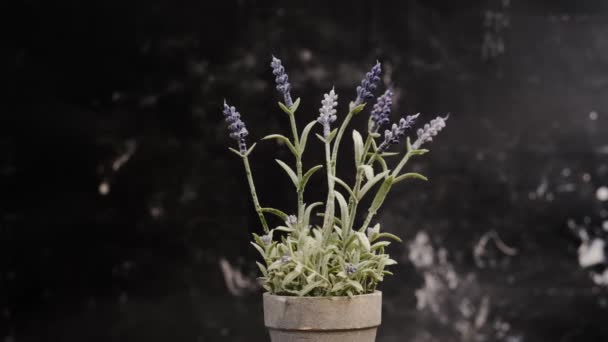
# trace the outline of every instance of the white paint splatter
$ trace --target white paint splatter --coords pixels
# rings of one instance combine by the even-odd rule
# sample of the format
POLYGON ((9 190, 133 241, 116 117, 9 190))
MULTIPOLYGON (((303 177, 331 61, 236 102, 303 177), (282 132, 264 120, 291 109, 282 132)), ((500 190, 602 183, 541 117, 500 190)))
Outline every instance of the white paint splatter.
POLYGON ((598 285, 604 286, 608 285, 608 269, 606 270, 603 271, 605 272, 598 274, 593 274, 592 278, 594 282, 598 285))
POLYGON ((606 261, 604 250, 605 244, 604 240, 597 238, 592 239, 594 240, 583 240, 582 244, 579 247, 578 251, 579 263, 581 267, 587 267, 595 265, 600 264, 606 261))
POLYGON ((608 200, 608 187, 604 186, 600 186, 596 191, 596 196, 598 200, 603 202, 608 200))
POLYGON ((225 258, 221 257, 219 260, 219 265, 221 270, 224 277, 225 283, 230 293, 235 296, 241 296, 248 292, 254 291, 258 288, 258 284, 251 278, 246 276, 237 268, 231 265, 225 258))
POLYGON ((100 195, 104 196, 110 193, 110 186, 108 182, 107 181, 103 181, 103 182, 99 184, 98 190, 100 194, 100 195))
POLYGON ((546 192, 548 188, 548 181, 546 177, 543 177, 540 184, 538 186, 536 190, 536 194, 538 197, 542 197, 546 192))
POLYGON ((595 111, 591 111, 589 114, 589 119, 593 121, 597 120, 598 118, 598 113, 595 111))

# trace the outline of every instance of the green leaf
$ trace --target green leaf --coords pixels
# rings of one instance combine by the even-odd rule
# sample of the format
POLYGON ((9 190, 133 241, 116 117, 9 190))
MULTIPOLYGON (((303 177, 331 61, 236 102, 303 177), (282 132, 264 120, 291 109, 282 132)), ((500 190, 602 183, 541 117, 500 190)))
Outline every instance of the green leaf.
POLYGON ((299 142, 300 142, 299 148, 300 150, 300 154, 304 153, 308 137, 309 134, 312 128, 317 122, 316 120, 311 122, 303 129, 299 142))
POLYGON ((321 135, 317 133, 315 133, 315 134, 319 140, 325 144, 326 143, 326 139, 321 135))
POLYGON ((364 291, 362 285, 358 282, 351 279, 347 279, 346 281, 348 284, 349 285, 357 290, 359 293, 364 291))
POLYGON ((290 108, 290 111, 293 113, 295 113, 297 110, 300 104, 300 98, 297 98, 293 104, 290 108))
MULTIPOLYGON (((377 154, 377 156, 386 157, 390 157, 399 155, 402 153, 396 152, 383 152, 385 153, 377 154)), ((375 154, 372 152, 368 152, 367 155, 369 157, 370 157, 375 154)))
POLYGON ((335 225, 333 227, 334 229, 341 238, 342 236, 342 229, 339 227, 335 225))
POLYGON ((255 241, 257 245, 262 246, 264 246, 264 243, 261 238, 258 234, 253 233, 254 241, 255 241))
POLYGON ((353 129, 352 138, 353 136, 354 148, 354 152, 355 164, 357 168, 358 168, 362 161, 364 146, 362 138, 359 132, 358 131, 353 129))
POLYGON ((278 134, 272 134, 264 137, 261 140, 277 139, 278 140, 286 145, 294 155, 298 155, 298 153, 296 149, 289 139, 286 137, 282 135, 278 134))
POLYGON ((280 231, 284 231, 290 233, 295 231, 296 229, 283 226, 278 226, 273 230, 280 231))
POLYGON ((385 238, 392 239, 396 241, 401 243, 403 241, 399 237, 390 233, 378 233, 380 234, 375 234, 372 240, 372 242, 381 238, 385 238))
POLYGON ((371 247, 370 244, 370 243, 367 237, 364 233, 360 232, 357 232, 355 233, 362 247, 363 247, 366 252, 369 252, 371 247))
POLYGON ((278 259, 268 266, 267 270, 270 272, 271 271, 280 268, 283 264, 283 263, 281 259, 278 259))
POLYGON ((378 249, 381 248, 385 247, 391 244, 391 242, 389 241, 380 241, 375 243, 371 246, 371 250, 373 251, 378 249))
POLYGON ((352 243, 359 238, 355 235, 350 235, 348 239, 345 241, 344 246, 344 250, 347 250, 351 243, 352 243))
POLYGON ((313 167, 306 172, 302 178, 302 180, 299 185, 298 189, 304 189, 310 177, 317 171, 323 167, 322 165, 318 165, 313 167))
POLYGON ((276 216, 280 218, 284 221, 286 221, 288 217, 288 215, 282 211, 274 208, 261 208, 260 210, 265 213, 268 213, 276 216))
MULTIPOLYGON (((342 226, 342 222, 339 218, 335 217, 334 218, 334 223, 336 223, 341 226, 342 226)), ((324 218, 325 216, 325 214, 323 213, 317 213, 316 215, 324 218)))
POLYGON ((256 261, 256 263, 261 272, 264 277, 268 277, 268 273, 266 267, 262 264, 261 263, 256 261))
POLYGON ((337 133, 337 131, 339 130, 335 129, 333 130, 332 130, 326 140, 327 140, 328 143, 332 143, 331 142, 335 137, 337 133))
POLYGON ((344 197, 339 192, 334 190, 335 196, 335 197, 338 201, 341 211, 341 222, 346 223, 350 222, 349 219, 349 214, 348 205, 344 197))
POLYGON ((356 106, 354 106, 354 102, 351 102, 350 105, 350 113, 351 111, 353 115, 355 115, 362 111, 365 107, 366 103, 363 103, 356 106))
POLYGON ((311 283, 307 285, 301 290, 296 294, 299 296, 304 296, 316 288, 321 286, 324 285, 325 281, 316 281, 318 282, 311 283))
POLYGON ((331 292, 336 293, 337 293, 345 288, 347 284, 345 281, 341 281, 334 284, 334 285, 331 290, 331 292))
POLYGON ((416 150, 411 150, 409 153, 412 155, 422 155, 429 152, 429 150, 427 149, 420 149, 416 150))
POLYGON ((360 191, 358 200, 361 200, 365 195, 375 184, 388 175, 390 171, 388 170, 387 170, 376 175, 363 186, 360 191))
POLYGON ((285 163, 282 161, 278 159, 275 159, 275 160, 285 171, 288 175, 292 181, 297 190, 298 187, 298 179, 295 172, 285 163))
POLYGON ((376 159, 381 165, 383 171, 388 171, 388 167, 386 161, 381 157, 377 157, 376 159))
POLYGON ((237 150, 230 147, 228 149, 232 152, 236 154, 240 157, 243 158, 244 156, 241 152, 237 150))
POLYGON ((428 181, 428 178, 418 173, 405 173, 395 178, 394 183, 397 183, 404 180, 409 179, 418 179, 426 181, 428 181))
POLYGON ((281 102, 278 102, 279 107, 287 114, 289 115, 293 115, 293 112, 288 108, 281 102))
POLYGON ((318 206, 323 204, 323 202, 316 202, 306 207, 304 216, 303 221, 303 226, 305 227, 309 225, 310 220, 310 216, 312 212, 313 209, 318 206))
POLYGON ((281 285, 283 286, 281 287, 285 287, 288 285, 300 275, 301 275, 302 271, 300 266, 299 270, 296 266, 296 269, 287 274, 283 280, 281 285))
POLYGON ((348 191, 349 195, 353 198, 355 198, 354 192, 353 191, 345 182, 338 178, 334 176, 331 176, 332 179, 341 186, 348 191))
POLYGON ((261 255, 264 258, 266 258, 266 255, 264 251, 260 246, 253 242, 250 242, 254 247, 261 255))
POLYGON ((396 263, 398 262, 392 259, 388 259, 385 264, 387 266, 398 264, 396 263))
POLYGON ((393 178, 394 177, 390 176, 384 180, 377 192, 368 211, 374 213, 380 208, 384 201, 392 185, 393 181, 393 178))
POLYGON ((251 144, 253 145, 246 151, 245 156, 249 156, 257 144, 258 143, 253 143, 255 144, 251 144))
POLYGON ((368 181, 373 179, 374 177, 374 172, 373 168, 369 165, 363 165, 359 168, 362 169, 366 178, 368 181))

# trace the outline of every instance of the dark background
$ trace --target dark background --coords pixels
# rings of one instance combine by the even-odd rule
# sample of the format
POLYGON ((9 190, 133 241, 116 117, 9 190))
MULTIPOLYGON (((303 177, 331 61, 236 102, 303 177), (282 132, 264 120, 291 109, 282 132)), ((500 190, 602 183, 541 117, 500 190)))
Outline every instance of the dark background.
MULTIPOLYGON (((377 58, 384 63, 384 83, 393 83, 398 93, 393 117, 420 112, 422 121, 451 112, 447 127, 429 147, 432 152, 409 167, 430 177, 429 183, 413 182, 395 188, 379 217, 384 229, 404 237, 405 243, 389 250, 400 263, 381 287, 384 292, 384 317, 377 341, 608 341, 606 290, 592 279, 602 268, 582 269, 577 260, 578 229, 603 238, 607 213, 601 186, 608 184, 608 4, 604 1, 489 0, 485 1, 312 1, 300 2, 272 1, 35 1, 17 1, 4 13, 9 24, 4 80, 6 88, 0 132, 0 337, 4 341, 265 341, 260 292, 254 285, 256 252, 248 244, 251 232, 261 231, 249 197, 241 162, 226 148, 234 142, 228 139, 220 108, 224 98, 237 106, 249 128, 251 141, 289 128, 284 116, 276 106, 277 96, 269 66, 271 53, 282 58, 293 84, 293 95, 304 99, 297 116, 300 125, 315 119, 323 93, 335 85, 340 98, 341 117, 361 78, 377 58), (433 262, 422 266, 410 260, 419 247, 433 262)), ((272 158, 290 158, 283 147, 268 141, 258 145, 251 159, 262 203, 293 212, 295 194, 272 158)), ((313 138, 305 162, 308 168, 321 158, 321 145, 313 138)), ((324 198, 322 177, 317 177, 307 193, 307 201, 324 198)), ((350 147, 346 143, 340 171, 350 171, 350 147)), ((363 131, 364 114, 353 124, 363 131)))

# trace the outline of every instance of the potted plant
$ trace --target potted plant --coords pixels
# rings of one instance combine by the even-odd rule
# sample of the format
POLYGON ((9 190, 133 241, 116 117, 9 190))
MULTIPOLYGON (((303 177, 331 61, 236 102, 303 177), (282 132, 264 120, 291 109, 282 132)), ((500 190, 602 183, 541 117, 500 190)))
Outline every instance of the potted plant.
POLYGON ((231 149, 243 162, 254 206, 263 229, 263 235, 253 234, 252 244, 264 261, 257 263, 262 275, 259 279, 266 292, 263 296, 265 322, 273 342, 302 341, 328 341, 370 342, 375 340, 376 330, 381 322, 382 293, 376 287, 389 272, 386 267, 397 263, 384 252, 391 240, 401 241, 397 236, 381 231, 380 224, 373 221, 391 188, 396 184, 409 179, 427 180, 422 174, 403 171, 409 159, 429 152, 421 146, 430 141, 445 125, 446 118, 437 117, 417 130, 417 137, 413 143, 407 138, 404 152, 388 151, 404 139, 407 131, 413 126, 419 114, 402 118, 380 134, 382 128, 389 124, 393 93, 389 88, 379 97, 371 110, 365 136, 353 129, 351 133, 354 145, 354 185, 349 185, 336 175, 340 144, 351 119, 362 112, 380 82, 381 65, 378 61, 356 89, 356 99, 349 104, 348 112, 340 125, 336 125, 338 96, 333 88, 324 95, 318 117, 311 121, 300 131, 297 127, 295 117, 301 99, 292 100, 289 80, 281 61, 273 56, 271 64, 277 88, 285 101, 277 103, 290 122, 291 131, 288 135, 274 134, 266 136, 262 140, 277 139, 289 149, 295 160, 295 170, 286 161, 276 160, 293 184, 297 197, 297 213, 290 215, 280 210, 261 206, 256 191, 249 160, 255 145, 247 146, 246 139, 248 132, 236 108, 224 102, 223 114, 229 125, 230 137, 237 141, 238 149, 231 149), (305 170, 302 158, 307 147, 310 133, 317 124, 322 128, 316 136, 324 146, 325 164, 305 170), (327 182, 327 198, 325 203, 305 203, 304 196, 309 178, 323 168, 327 182), (366 196, 373 200, 359 221, 356 214, 361 212, 359 205, 366 196), (269 226, 265 214, 276 216, 285 224, 274 227, 269 226), (318 224, 313 223, 313 218, 319 216, 318 224))

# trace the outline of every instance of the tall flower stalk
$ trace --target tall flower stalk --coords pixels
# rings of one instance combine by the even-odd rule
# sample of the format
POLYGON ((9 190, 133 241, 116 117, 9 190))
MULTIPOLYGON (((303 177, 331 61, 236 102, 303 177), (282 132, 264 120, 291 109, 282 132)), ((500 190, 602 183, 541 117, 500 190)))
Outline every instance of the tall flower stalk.
POLYGON ((380 134, 381 129, 390 122, 393 92, 389 88, 377 98, 371 111, 365 139, 357 130, 352 130, 354 150, 355 183, 351 186, 337 176, 336 171, 341 141, 353 117, 363 110, 380 83, 381 65, 378 61, 365 76, 356 90, 357 96, 349 105, 340 125, 334 126, 337 120, 338 96, 333 88, 323 96, 318 117, 307 124, 302 131, 298 130, 295 118, 300 102, 299 98, 292 102, 288 75, 280 60, 273 56, 270 62, 277 89, 284 100, 277 104, 288 117, 291 130, 290 137, 272 133, 261 140, 276 139, 288 148, 295 160, 295 171, 284 161, 276 160, 293 184, 297 194, 297 214, 289 215, 279 209, 263 207, 259 204, 248 158, 256 144, 248 148, 246 138, 249 133, 237 110, 225 103, 223 110, 231 137, 237 141, 238 149, 230 149, 242 158, 255 208, 264 229, 264 235, 254 234, 253 245, 263 258, 264 263, 257 263, 262 275, 261 280, 265 289, 274 294, 305 296, 353 295, 373 292, 385 275, 392 274, 384 268, 396 263, 385 252, 385 247, 391 243, 385 239, 400 241, 398 237, 380 230, 380 223, 370 225, 394 184, 410 178, 427 180, 421 173, 401 173, 411 157, 424 154, 429 150, 421 149, 422 145, 431 141, 445 126, 446 118, 437 117, 417 131, 417 139, 412 144, 406 136, 415 123, 419 114, 403 117, 380 134), (302 160, 310 132, 317 123, 321 127, 320 134, 315 134, 324 145, 327 182, 327 200, 307 205, 303 199, 308 180, 324 165, 316 165, 305 172, 302 160), (366 196, 374 194, 361 225, 356 227, 358 206, 366 196), (386 158, 401 153, 389 151, 405 140, 405 152, 395 167, 389 167, 386 158), (276 215, 282 224, 270 229, 263 214, 276 215), (314 212, 323 217, 322 224, 316 225, 312 222, 314 212))
POLYGON ((269 233, 269 227, 266 220, 259 202, 248 157, 255 147, 254 143, 249 150, 247 148, 245 138, 248 134, 246 127, 239 114, 234 106, 229 106, 224 100, 224 108, 223 112, 226 120, 230 125, 228 127, 230 137, 238 141, 239 150, 230 149, 235 153, 242 158, 251 195, 255 210, 263 227, 265 233, 269 233))

